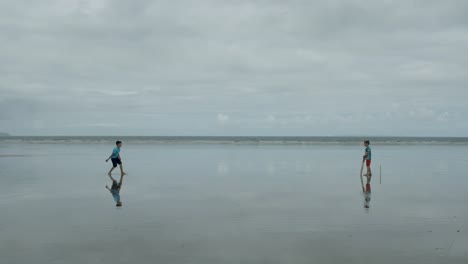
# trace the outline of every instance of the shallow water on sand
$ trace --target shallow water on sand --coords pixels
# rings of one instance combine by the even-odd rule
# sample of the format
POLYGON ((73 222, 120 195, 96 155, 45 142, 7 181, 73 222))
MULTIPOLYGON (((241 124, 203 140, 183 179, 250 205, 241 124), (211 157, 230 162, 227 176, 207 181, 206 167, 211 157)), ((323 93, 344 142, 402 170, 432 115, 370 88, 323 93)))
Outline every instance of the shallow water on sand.
POLYGON ((127 173, 121 193, 123 208, 117 208, 105 186, 111 184, 106 174, 111 163, 104 163, 113 146, 89 144, 65 144, 2 143, 0 149, 0 263, 304 263, 468 263, 467 184, 468 146, 445 145, 373 146, 373 176, 370 208, 364 208, 364 197, 360 190, 359 170, 363 150, 362 146, 336 145, 240 145, 126 144, 121 153, 127 173), (382 184, 379 184, 379 165, 382 165, 382 184))

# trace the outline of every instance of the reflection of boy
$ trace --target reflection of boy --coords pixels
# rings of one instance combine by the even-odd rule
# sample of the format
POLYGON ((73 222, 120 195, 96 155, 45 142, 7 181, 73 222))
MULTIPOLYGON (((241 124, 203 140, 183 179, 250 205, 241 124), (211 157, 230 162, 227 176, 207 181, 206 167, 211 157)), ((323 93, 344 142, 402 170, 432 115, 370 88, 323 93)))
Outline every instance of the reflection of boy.
POLYGON ((371 194, 369 193, 365 193, 364 204, 364 208, 368 209, 369 207, 370 209, 371 194))
POLYGON ((122 203, 120 199, 120 192, 123 180, 123 175, 121 175, 120 180, 118 183, 110 174, 109 176, 112 181, 112 185, 110 189, 107 185, 106 187, 111 193, 116 203, 117 208, 118 207, 122 206, 122 203))

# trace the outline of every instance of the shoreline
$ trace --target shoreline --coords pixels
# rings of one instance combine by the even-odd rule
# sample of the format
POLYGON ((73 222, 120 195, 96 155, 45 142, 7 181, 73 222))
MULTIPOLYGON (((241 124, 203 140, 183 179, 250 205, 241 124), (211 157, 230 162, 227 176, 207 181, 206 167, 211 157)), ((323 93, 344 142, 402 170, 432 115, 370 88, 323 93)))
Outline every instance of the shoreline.
POLYGON ((199 145, 296 145, 356 145, 360 145, 364 139, 369 139, 372 145, 468 145, 468 137, 354 137, 276 137, 249 137, 243 136, 239 137, 217 136, 212 137, 204 136, 176 136, 172 137, 168 136, 121 136, 123 137, 113 136, 11 136, 7 137, 0 137, 0 143, 22 143, 45 144, 111 144, 117 139, 133 144, 156 144, 171 145, 176 144, 199 145))

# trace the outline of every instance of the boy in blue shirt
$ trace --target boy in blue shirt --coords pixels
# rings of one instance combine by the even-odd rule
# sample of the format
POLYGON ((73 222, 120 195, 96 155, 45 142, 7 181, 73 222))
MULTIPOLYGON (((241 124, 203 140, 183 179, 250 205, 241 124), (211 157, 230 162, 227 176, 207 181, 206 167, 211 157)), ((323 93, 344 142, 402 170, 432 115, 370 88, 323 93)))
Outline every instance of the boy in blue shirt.
POLYGON ((371 141, 367 140, 365 141, 364 142, 364 146, 366 147, 365 149, 365 153, 363 157, 363 163, 364 161, 366 162, 367 172, 368 173, 363 176, 367 176, 368 182, 369 183, 370 183, 370 179, 372 175, 371 170, 371 160, 372 158, 371 149, 369 146, 371 141))
POLYGON ((110 158, 112 161, 113 166, 109 172, 108 174, 110 177, 112 172, 118 165, 120 166, 121 174, 121 175, 125 175, 126 174, 123 170, 123 168, 120 156, 120 149, 122 145, 122 143, 121 141, 117 141, 116 143, 116 147, 114 148, 112 153, 108 159, 105 161, 108 162, 110 158))

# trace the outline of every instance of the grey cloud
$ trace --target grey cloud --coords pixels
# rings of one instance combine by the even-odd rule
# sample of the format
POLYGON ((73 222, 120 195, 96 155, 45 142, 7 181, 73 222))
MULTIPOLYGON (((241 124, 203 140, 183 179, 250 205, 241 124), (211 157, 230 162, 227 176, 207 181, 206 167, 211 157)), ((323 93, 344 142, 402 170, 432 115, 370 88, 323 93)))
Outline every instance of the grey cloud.
POLYGON ((468 112, 466 91, 468 58, 464 51, 468 43, 468 17, 463 13, 468 7, 467 1, 190 1, 109 1, 105 0, 57 1, 0 1, 0 39, 2 43, 0 73, 0 131, 22 134, 164 134, 225 135, 230 134, 259 135, 318 135, 367 133, 405 135, 466 135, 468 126, 460 123, 468 112), (218 113, 229 118, 224 118, 221 127, 218 113))

